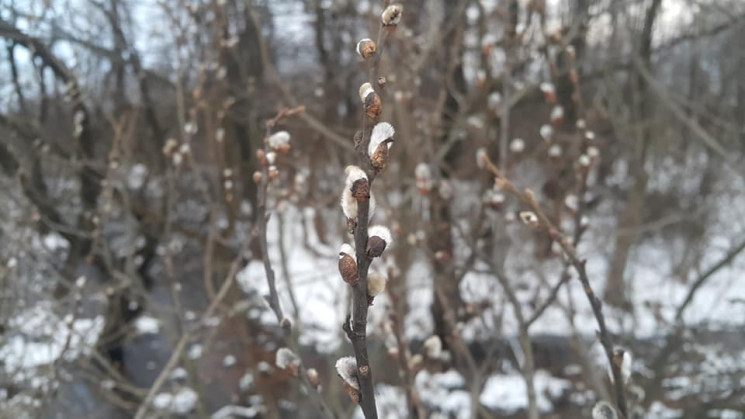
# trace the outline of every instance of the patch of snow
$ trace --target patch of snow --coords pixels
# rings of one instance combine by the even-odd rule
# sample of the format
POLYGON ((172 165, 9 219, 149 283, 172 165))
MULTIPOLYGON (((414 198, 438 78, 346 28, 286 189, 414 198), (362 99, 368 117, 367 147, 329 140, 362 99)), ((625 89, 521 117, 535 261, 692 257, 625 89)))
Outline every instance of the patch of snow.
POLYGON ((139 163, 132 166, 127 178, 127 183, 130 189, 140 189, 143 185, 146 177, 148 173, 148 168, 144 165, 139 163))
POLYGON ((471 409, 470 396, 469 392, 463 389, 465 386, 465 380, 456 370, 449 370, 443 373, 436 373, 432 374, 425 370, 421 370, 415 377, 415 385, 423 403, 434 411, 442 413, 446 415, 454 415, 458 418, 469 418, 471 409))
POLYGON ((83 354, 88 353, 95 344, 104 326, 104 318, 100 316, 93 318, 80 318, 71 323, 53 313, 48 304, 39 304, 33 308, 20 313, 9 322, 9 329, 14 330, 17 334, 7 336, 0 348, 0 357, 3 361, 4 369, 8 372, 24 371, 39 367, 53 363, 61 356, 66 343, 69 337, 69 346, 64 355, 65 360, 71 361, 83 354))
MULTIPOLYGON (((491 409, 511 413, 528 408, 527 387, 522 375, 516 374, 503 375, 499 374, 492 376, 487 380, 479 400, 485 406, 491 409)), ((570 387, 569 381, 553 377, 545 371, 539 369, 534 376, 534 383, 539 411, 548 412, 553 410, 552 400, 560 397, 562 393, 570 387)))
POLYGON ((158 393, 153 399, 153 407, 159 410, 165 410, 169 408, 171 404, 173 399, 173 395, 164 391, 163 393, 158 393))
POLYGON ((203 349, 202 345, 198 344, 193 344, 189 349, 187 353, 187 357, 191 360, 195 360, 201 358, 201 357, 203 353, 203 349))
POLYGON ((250 390, 252 387, 254 383, 254 378, 252 372, 248 372, 242 376, 239 381, 239 386, 240 390, 245 392, 250 390))
POLYGON ((234 366, 236 363, 236 357, 232 355, 228 355, 226 356, 225 356, 222 363, 223 367, 228 368, 234 366))
POLYGON ((174 413, 183 415, 195 410, 198 400, 198 396, 196 392, 190 388, 181 388, 173 396, 170 409, 174 413))
POLYGON ((182 415, 187 414, 196 408, 198 401, 198 396, 196 392, 190 388, 186 387, 180 389, 174 393, 165 392, 159 393, 153 398, 153 407, 158 410, 165 411, 169 411, 172 413, 182 415))
POLYGON ((148 316, 141 316, 135 321, 134 326, 137 334, 155 334, 159 333, 159 327, 160 323, 158 319, 148 316))
POLYGON ((683 410, 677 409, 673 409, 666 406, 662 403, 658 401, 656 401, 651 404, 648 414, 651 417, 662 419, 667 419, 678 418, 683 416, 683 410))

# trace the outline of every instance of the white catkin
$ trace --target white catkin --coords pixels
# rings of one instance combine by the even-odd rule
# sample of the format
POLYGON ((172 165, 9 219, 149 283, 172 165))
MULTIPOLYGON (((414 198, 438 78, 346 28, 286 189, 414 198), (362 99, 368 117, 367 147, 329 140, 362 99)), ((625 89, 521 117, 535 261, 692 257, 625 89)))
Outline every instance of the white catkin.
POLYGON ((338 375, 348 384, 355 389, 359 390, 359 383, 357 377, 357 364, 355 358, 350 356, 338 359, 335 365, 338 375))
POLYGON ((365 82, 367 83, 362 84, 359 90, 359 94, 361 102, 364 103, 366 98, 369 94, 374 93, 374 90, 372 86, 369 82, 365 82))
POLYGON ((594 407, 592 411, 592 419, 617 419, 618 417, 615 410, 608 402, 604 401, 599 401, 594 407))
POLYGON ((539 132, 541 137, 546 141, 551 141, 553 134, 553 128, 549 125, 545 124, 543 125, 542 125, 539 132))
POLYGON ((386 247, 390 247, 393 243, 392 236, 389 229, 387 227, 380 225, 373 225, 368 230, 368 236, 371 237, 375 236, 379 237, 386 242, 386 247))
POLYGON ((299 365, 300 360, 296 354, 291 350, 285 347, 284 347, 277 350, 276 355, 275 365, 281 369, 287 369, 291 365, 299 365))
POLYGON ((392 4, 387 7, 381 14, 381 20, 383 24, 389 26, 396 25, 400 22, 403 10, 402 6, 398 4, 392 4))
MULTIPOLYGON (((357 166, 349 165, 345 170, 346 177, 344 190, 342 192, 340 200, 340 204, 343 212, 347 218, 356 220, 358 215, 358 207, 356 199, 352 196, 351 189, 352 185, 358 180, 363 179, 367 179, 367 176, 363 170, 357 166)), ((369 213, 368 219, 372 218, 374 214, 376 206, 376 201, 371 191, 369 202, 369 213)))
POLYGON ((368 38, 363 38, 365 39, 361 39, 357 44, 356 51, 358 55, 362 56, 361 48, 364 43, 368 42, 372 42, 372 40, 368 38))
POLYGON ((427 356, 432 359, 437 359, 441 357, 442 351, 442 342, 439 336, 433 335, 424 342, 424 346, 427 356))
POLYGON ((415 169, 415 177, 425 179, 429 179, 432 177, 430 168, 428 167, 430 166, 425 163, 418 163, 415 169))
MULTIPOLYGON (((395 130, 392 125, 386 122, 382 122, 377 124, 376 124, 372 131, 370 141, 368 148, 368 154, 371 158, 378 146, 384 141, 394 136, 395 130)), ((392 147, 392 143, 388 143, 388 148, 392 147)))
POLYGON ((477 149, 476 154, 476 162, 477 166, 481 169, 485 168, 485 159, 487 156, 487 152, 486 148, 482 147, 481 147, 477 149))
POLYGON ((564 112, 563 107, 556 105, 552 110, 550 115, 550 119, 553 121, 558 120, 563 118, 564 114, 564 112))
POLYGON ((516 138, 511 141, 509 148, 510 146, 510 151, 514 153, 520 153, 524 151, 525 147, 525 143, 523 139, 519 138, 516 138))
POLYGON ((530 211, 523 211, 518 214, 523 222, 524 223, 528 225, 534 225, 539 222, 538 221, 538 217, 534 212, 530 211))
POLYGON ((369 273, 368 278, 367 287, 369 296, 374 297, 382 293, 385 289, 387 280, 383 274, 374 271, 369 273))
POLYGON ((355 250, 350 244, 346 243, 345 243, 341 246, 339 254, 345 254, 349 255, 353 257, 355 256, 355 250))
POLYGON ((290 142, 291 135, 286 131, 278 131, 270 136, 268 139, 269 146, 274 149, 276 149, 290 142))

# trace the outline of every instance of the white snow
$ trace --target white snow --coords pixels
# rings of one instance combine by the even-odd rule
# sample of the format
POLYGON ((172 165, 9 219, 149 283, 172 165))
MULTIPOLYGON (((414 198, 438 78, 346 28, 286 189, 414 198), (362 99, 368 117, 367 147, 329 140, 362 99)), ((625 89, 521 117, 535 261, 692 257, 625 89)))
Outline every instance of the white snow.
POLYGON ((17 334, 6 336, 0 347, 0 357, 3 361, 5 371, 9 373, 18 373, 18 377, 30 376, 35 368, 54 363, 61 356, 69 337, 69 346, 64 355, 65 361, 70 361, 89 351, 95 344, 103 328, 104 318, 100 316, 93 318, 78 318, 71 324, 63 318, 58 317, 50 308, 49 304, 40 303, 33 308, 19 314, 9 322, 9 329, 14 330, 17 334))
POLYGON ((143 315, 138 318, 134 323, 135 330, 139 334, 155 334, 159 333, 160 325, 159 320, 153 317, 143 315))
MULTIPOLYGON (((492 376, 487 380, 479 400, 485 406, 491 409, 504 411, 509 413, 528 408, 527 386, 521 374, 513 374, 505 375, 499 374, 492 376)), ((540 411, 549 412, 553 409, 552 399, 559 397, 564 390, 568 389, 570 385, 569 381, 553 377, 545 371, 539 369, 534 376, 534 385, 537 398, 537 404, 540 411)))
MULTIPOLYGON (((315 344, 320 350, 333 351, 340 343, 338 339, 339 325, 343 322, 346 299, 346 289, 340 286, 344 283, 338 273, 338 247, 342 243, 334 243, 334 248, 322 244, 314 237, 309 237, 310 243, 316 251, 326 256, 319 256, 310 251, 298 237, 303 237, 303 224, 314 215, 311 211, 304 213, 287 205, 282 212, 285 227, 284 236, 285 253, 292 259, 288 265, 289 273, 300 313, 294 314, 287 290, 286 276, 282 266, 279 248, 278 217, 273 214, 268 224, 269 255, 275 272, 280 300, 286 315, 290 315, 302 323, 299 328, 302 332, 300 339, 303 344, 315 344), (310 334, 309 329, 316 329, 310 334)), ((238 273, 236 280, 246 292, 257 292, 261 295, 268 295, 268 286, 262 261, 254 260, 238 273)), ((277 325, 276 316, 267 308, 262 314, 261 321, 268 325, 277 325)), ((339 224, 344 217, 340 210, 338 214, 339 224)))
POLYGON ((183 415, 195 410, 198 402, 198 396, 196 392, 190 388, 185 387, 178 390, 174 393, 165 392, 159 393, 153 398, 153 407, 159 410, 166 411, 176 414, 183 415))
POLYGON ((423 404, 434 410, 447 415, 451 414, 458 418, 469 418, 471 408, 469 392, 465 388, 465 381, 461 375, 456 371, 451 369, 443 373, 436 373, 432 374, 425 370, 420 371, 415 378, 415 385, 423 404))

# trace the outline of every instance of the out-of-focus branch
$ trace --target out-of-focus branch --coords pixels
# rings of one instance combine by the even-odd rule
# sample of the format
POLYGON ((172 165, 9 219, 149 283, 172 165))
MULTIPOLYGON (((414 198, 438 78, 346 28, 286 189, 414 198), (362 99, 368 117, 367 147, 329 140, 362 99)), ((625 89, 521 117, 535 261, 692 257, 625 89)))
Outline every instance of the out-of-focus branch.
POLYGON ((681 109, 667 93, 663 87, 655 80, 640 57, 634 55, 633 60, 634 66, 644 80, 652 89, 672 114, 677 119, 687 127, 708 147, 727 162, 731 162, 731 157, 723 146, 694 120, 688 117, 683 109, 681 109))
MULTIPOLYGON (((65 84, 66 92, 73 105, 73 133, 78 147, 77 152, 80 158, 91 161, 95 158, 95 141, 91 128, 90 113, 84 102, 80 86, 74 74, 52 52, 45 44, 38 39, 28 35, 4 20, 0 19, 0 37, 12 40, 33 52, 40 59, 44 66, 51 68, 56 77, 65 84)), ((85 231, 93 231, 92 216, 96 208, 101 189, 98 173, 87 165, 83 165, 80 169, 79 175, 80 185, 80 198, 82 205, 82 210, 78 216, 77 227, 85 231)), ((84 238, 72 238, 68 266, 73 266, 78 258, 87 253, 90 247, 90 239, 84 238)))
MULTIPOLYGON (((146 417, 149 408, 155 396, 165 382, 171 370, 176 366, 186 347, 186 345, 193 336, 188 333, 184 333, 175 346, 170 358, 150 389, 145 398, 139 407, 134 417, 136 419, 142 419, 146 417)), ((230 269, 224 280, 220 289, 201 318, 206 319, 212 317, 234 284, 236 276, 240 269, 245 263, 243 255, 257 235, 253 233, 244 244, 241 250, 231 264, 230 269)), ((205 322, 200 322, 200 324, 205 324, 205 322)))
POLYGON ((538 219, 539 225, 548 231, 549 237, 559 243, 578 275, 591 306, 599 328, 599 338, 611 368, 615 390, 616 402, 622 416, 627 418, 627 409, 624 391, 624 384, 619 363, 615 362, 614 357, 612 337, 608 331, 602 311, 602 302, 595 294, 588 278, 585 267, 586 261, 580 260, 574 247, 563 233, 555 226, 542 209, 531 190, 520 191, 512 184, 494 164, 488 156, 484 155, 483 160, 488 170, 495 176, 495 180, 500 187, 531 209, 538 219))
POLYGON ((718 262, 711 267, 696 280, 692 284, 685 298, 676 311, 675 318, 676 322, 681 322, 684 312, 693 299, 697 290, 710 278, 721 269, 731 263, 739 254, 745 250, 745 241, 743 241, 726 255, 718 262))
MULTIPOLYGON (((277 320, 283 332, 285 340, 295 353, 299 354, 299 346, 292 334, 292 321, 285 317, 280 303, 276 285, 276 278, 268 252, 267 229, 269 214, 267 214, 267 197, 269 184, 273 178, 268 164, 262 164, 262 174, 258 192, 258 201, 255 232, 258 236, 262 253, 262 259, 269 289, 267 301, 277 320)), ((298 367, 298 378, 315 404, 320 414, 324 417, 334 417, 319 393, 310 382, 306 368, 301 360, 298 367)), ((279 111, 276 116, 266 123, 267 131, 267 138, 278 122, 287 117, 294 115, 302 115, 305 111, 304 105, 293 108, 284 108, 279 111)), ((271 151, 268 144, 265 144, 264 154, 271 151)))
MULTIPOLYGON (((287 105, 291 107, 296 107, 300 104, 292 93, 282 81, 269 56, 266 42, 259 19, 248 4, 249 9, 248 14, 253 21, 256 32, 256 36, 259 41, 260 53, 265 70, 275 85, 280 91, 287 105)), ((332 131, 316 118, 308 113, 303 111, 299 116, 309 127, 337 145, 349 151, 353 151, 354 149, 348 140, 342 136, 332 131)))

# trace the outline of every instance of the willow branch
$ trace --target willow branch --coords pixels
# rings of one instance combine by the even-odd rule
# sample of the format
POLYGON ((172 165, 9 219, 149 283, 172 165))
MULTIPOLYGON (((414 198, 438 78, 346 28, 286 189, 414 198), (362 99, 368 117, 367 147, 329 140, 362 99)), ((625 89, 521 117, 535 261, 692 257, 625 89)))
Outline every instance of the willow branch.
POLYGON ((617 406, 623 417, 627 417, 627 409, 624 391, 624 383, 620 368, 620 363, 614 362, 613 341, 608 331, 602 309, 602 303, 593 290, 586 272, 586 261, 579 259, 575 247, 570 243, 565 234, 561 232, 545 214, 531 190, 520 191, 509 181, 487 156, 482 156, 487 169, 495 176, 497 184, 504 190, 515 197, 533 211, 538 218, 540 226, 548 231, 550 238, 558 242, 579 277, 598 324, 598 333, 600 342, 603 347, 612 371, 617 406))
MULTIPOLYGON (((271 263, 268 252, 267 227, 269 216, 267 212, 267 199, 269 184, 271 180, 268 164, 263 164, 261 180, 258 192, 257 216, 255 232, 259 239, 265 273, 269 290, 267 301, 277 320, 283 332, 285 342, 295 353, 299 355, 299 344, 292 336, 292 322, 284 314, 280 303, 276 285, 276 276, 271 263)), ((307 391, 321 416, 329 418, 333 416, 320 394, 311 383, 308 377, 307 370, 301 360, 298 369, 298 378, 307 391)), ((274 127, 283 119, 292 115, 302 115, 306 109, 303 105, 293 108, 284 108, 279 111, 276 116, 266 123, 267 138, 274 127)), ((264 152, 269 153, 269 146, 265 144, 264 152)))

